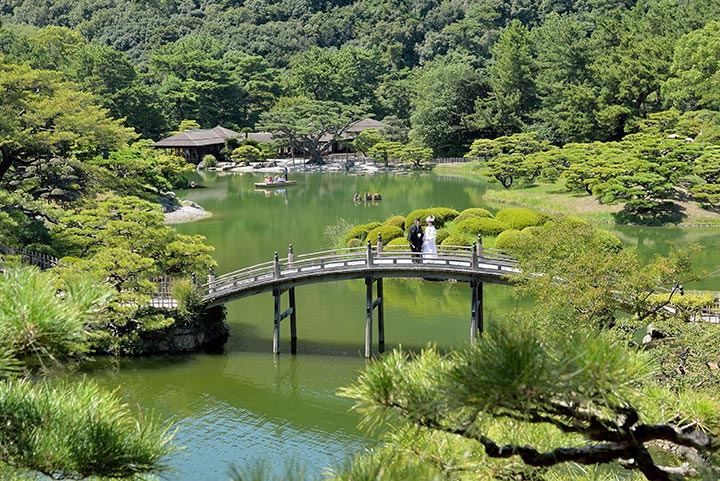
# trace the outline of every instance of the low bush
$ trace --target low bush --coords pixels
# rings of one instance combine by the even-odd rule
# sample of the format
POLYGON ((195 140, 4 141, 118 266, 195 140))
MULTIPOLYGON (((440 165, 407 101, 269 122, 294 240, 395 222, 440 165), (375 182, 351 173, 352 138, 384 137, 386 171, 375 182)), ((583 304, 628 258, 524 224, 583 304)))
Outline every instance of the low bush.
POLYGON ((495 247, 501 250, 508 252, 512 251, 514 248, 523 242, 524 237, 523 233, 519 230, 515 229, 509 229, 500 233, 497 237, 495 243, 495 247))
POLYGON ((464 219, 472 217, 487 218, 492 218, 493 216, 488 210, 481 208, 469 208, 462 211, 454 220, 457 222, 464 219))
POLYGON ((378 234, 379 233, 381 237, 383 244, 386 244, 392 240, 403 236, 403 230, 398 227, 387 225, 382 225, 373 229, 367 234, 366 239, 373 243, 373 244, 377 242, 378 234))
POLYGON ((458 210, 442 207, 438 207, 434 208, 430 208, 414 210, 405 218, 405 225, 408 226, 412 225, 414 218, 418 216, 423 224, 424 224, 427 217, 431 215, 435 217, 434 226, 438 229, 442 228, 444 224, 456 218, 459 214, 458 210))
POLYGON ((409 250, 409 244, 407 240, 403 237, 398 237, 393 239, 387 243, 385 247, 389 250, 409 250))
POLYGON ((476 236, 479 234, 483 236, 495 236, 510 228, 508 225, 496 219, 488 218, 478 218, 470 217, 455 224, 459 232, 476 236))
POLYGON ((438 245, 442 244, 442 242, 451 234, 445 229, 440 229, 437 231, 436 240, 436 244, 438 245))
POLYGON ((523 208, 508 208, 500 210, 496 215, 495 218, 500 221, 515 229, 521 230, 527 227, 542 225, 547 220, 547 216, 531 209, 523 208))
POLYGON ((354 248, 359 247, 362 245, 362 241, 360 239, 356 238, 352 238, 347 241, 346 246, 348 248, 354 248))
POLYGON ((344 241, 346 245, 350 239, 357 238, 362 242, 370 231, 375 228, 382 225, 378 222, 372 222, 370 223, 358 225, 352 228, 344 237, 344 241))
POLYGON ((594 234, 596 238, 603 246, 607 250, 613 252, 618 252, 623 249, 623 245, 621 240, 615 235, 610 232, 601 229, 597 229, 594 234))
POLYGON ((450 235, 445 238, 441 244, 443 247, 452 246, 471 246, 472 242, 464 235, 450 235))
POLYGON ((405 228, 405 217, 404 217, 400 215, 396 215, 387 219, 383 224, 384 225, 394 226, 404 230, 405 228))
POLYGON ((202 164, 204 168, 213 168, 217 166, 217 160, 215 156, 211 154, 206 154, 202 159, 202 164))

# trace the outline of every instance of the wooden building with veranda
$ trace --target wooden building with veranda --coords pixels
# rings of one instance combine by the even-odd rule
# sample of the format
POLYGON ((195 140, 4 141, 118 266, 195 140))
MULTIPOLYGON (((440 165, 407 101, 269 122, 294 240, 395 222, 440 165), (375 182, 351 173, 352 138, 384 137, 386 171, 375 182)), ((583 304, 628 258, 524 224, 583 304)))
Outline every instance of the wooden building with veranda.
POLYGON ((205 155, 209 154, 214 155, 217 159, 221 159, 221 151, 225 146, 227 139, 236 138, 243 140, 248 138, 256 140, 259 142, 268 142, 272 140, 272 134, 264 132, 250 133, 239 133, 218 125, 211 129, 196 129, 186 130, 152 144, 156 148, 172 149, 176 155, 181 156, 189 162, 196 164, 200 163, 205 155))

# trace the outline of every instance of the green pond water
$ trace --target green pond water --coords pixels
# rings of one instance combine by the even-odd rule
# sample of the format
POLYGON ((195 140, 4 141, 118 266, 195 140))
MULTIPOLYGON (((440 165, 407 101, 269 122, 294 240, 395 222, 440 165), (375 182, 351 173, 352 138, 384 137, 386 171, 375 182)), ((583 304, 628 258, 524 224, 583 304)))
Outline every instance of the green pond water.
MULTIPOLYGON (((336 396, 337 388, 352 383, 365 364, 361 354, 364 342, 365 300, 363 280, 304 286, 296 290, 298 315, 298 356, 289 355, 289 324, 282 325, 280 357, 272 356, 273 297, 269 293, 232 302, 226 306, 231 333, 224 355, 203 354, 97 361, 87 374, 109 388, 118 388, 126 400, 176 423, 176 443, 185 447, 166 460, 173 469, 162 477, 171 481, 226 481, 232 466, 242 469, 263 464, 267 471, 281 473, 291 464, 304 468, 310 478, 319 478, 324 469, 340 464, 374 441, 356 428, 359 417, 349 410, 351 402, 336 396)), ((394 214, 405 214, 418 207, 447 206, 459 209, 480 206, 495 211, 502 207, 482 201, 487 186, 479 181, 427 174, 405 175, 290 174, 299 184, 282 191, 267 192, 255 190, 252 183, 262 181, 262 174, 206 174, 200 181, 203 187, 180 193, 214 213, 212 218, 175 227, 184 234, 203 234, 216 249, 214 255, 219 264, 218 274, 272 259, 275 250, 284 256, 291 242, 296 254, 328 248, 323 230, 343 218, 353 222, 381 221, 394 214), (354 204, 353 192, 381 192, 381 202, 354 204)), ((405 280, 385 280, 386 347, 420 348, 431 342, 447 348, 468 342, 470 297, 468 284, 405 280)), ((696 256, 697 264, 709 275, 690 288, 720 290, 720 229, 687 230, 609 226, 628 245, 637 246, 643 256, 667 253, 671 245, 701 244, 706 248, 696 256)), ((518 306, 508 287, 487 284, 484 291, 486 323, 518 306)))

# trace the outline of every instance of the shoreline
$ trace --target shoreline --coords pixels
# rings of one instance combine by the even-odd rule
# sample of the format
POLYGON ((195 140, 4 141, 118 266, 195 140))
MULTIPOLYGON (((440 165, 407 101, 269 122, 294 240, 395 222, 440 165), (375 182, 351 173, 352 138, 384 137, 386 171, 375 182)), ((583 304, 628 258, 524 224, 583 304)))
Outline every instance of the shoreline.
MULTIPOLYGON (((720 213, 715 213, 701 209, 695 202, 687 202, 673 201, 673 204, 687 214, 686 220, 679 222, 667 222, 660 224, 649 224, 626 222, 622 222, 612 219, 613 214, 621 210, 621 205, 609 205, 601 204, 594 198, 590 196, 584 196, 579 199, 574 199, 571 193, 558 192, 555 185, 549 184, 540 184, 536 186, 520 189, 498 190, 489 191, 483 196, 487 201, 493 203, 513 205, 550 213, 577 216, 589 222, 598 224, 641 227, 676 228, 691 228, 695 229, 720 228, 720 213)), ((434 170, 436 174, 477 179, 484 177, 463 169, 466 163, 457 164, 439 164, 443 167, 434 170)))

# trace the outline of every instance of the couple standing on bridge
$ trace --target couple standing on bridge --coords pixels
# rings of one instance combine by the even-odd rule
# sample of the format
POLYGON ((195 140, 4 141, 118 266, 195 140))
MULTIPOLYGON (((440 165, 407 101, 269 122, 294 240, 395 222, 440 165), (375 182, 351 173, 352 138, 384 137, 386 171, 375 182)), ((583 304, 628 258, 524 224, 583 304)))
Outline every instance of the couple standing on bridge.
POLYGON ((411 250, 413 254, 414 262, 420 262, 420 254, 422 253, 423 257, 434 258, 437 254, 436 241, 437 231, 433 224, 435 219, 431 214, 426 219, 427 226, 424 231, 420 223, 420 218, 415 216, 413 225, 409 229, 407 240, 409 241, 411 250))

